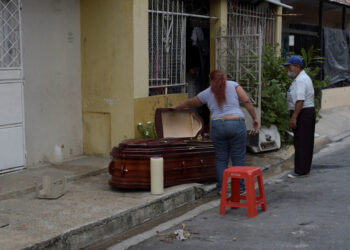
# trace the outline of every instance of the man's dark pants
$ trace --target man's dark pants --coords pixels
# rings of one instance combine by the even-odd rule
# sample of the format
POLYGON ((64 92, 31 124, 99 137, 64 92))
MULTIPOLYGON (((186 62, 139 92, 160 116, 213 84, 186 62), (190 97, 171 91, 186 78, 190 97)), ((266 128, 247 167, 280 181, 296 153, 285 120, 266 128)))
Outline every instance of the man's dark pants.
MULTIPOLYGON (((293 129, 294 137, 294 145, 295 151, 294 164, 295 168, 294 170, 296 174, 303 175, 308 174, 310 171, 312 162, 314 145, 314 138, 316 118, 315 110, 312 106, 312 108, 303 108, 299 114, 297 121, 297 128, 293 129)), ((291 110, 291 115, 293 113, 291 110)))

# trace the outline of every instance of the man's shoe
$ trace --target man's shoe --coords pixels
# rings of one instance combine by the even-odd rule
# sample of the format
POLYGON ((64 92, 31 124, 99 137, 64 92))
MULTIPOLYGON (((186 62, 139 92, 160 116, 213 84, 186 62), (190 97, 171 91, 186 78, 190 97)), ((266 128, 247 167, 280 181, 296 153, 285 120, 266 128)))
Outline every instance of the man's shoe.
POLYGON ((303 175, 295 173, 290 173, 289 175, 288 173, 288 178, 301 178, 309 176, 309 174, 305 174, 303 175))

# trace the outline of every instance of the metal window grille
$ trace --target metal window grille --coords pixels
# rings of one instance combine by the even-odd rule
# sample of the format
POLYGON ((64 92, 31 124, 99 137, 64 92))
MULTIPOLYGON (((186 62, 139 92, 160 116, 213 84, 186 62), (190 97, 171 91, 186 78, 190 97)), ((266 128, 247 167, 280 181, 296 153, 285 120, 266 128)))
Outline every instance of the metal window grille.
POLYGON ((216 60, 217 66, 227 74, 228 79, 239 82, 247 92, 254 105, 260 108, 261 102, 261 66, 262 48, 264 43, 274 43, 274 16, 273 11, 267 8, 263 9, 259 9, 252 5, 248 4, 240 4, 235 0, 228 0, 228 19, 226 31, 221 31, 217 37, 217 56, 216 60))
POLYGON ((224 72, 227 76, 228 80, 232 80, 238 82, 245 90, 248 94, 252 102, 255 106, 260 107, 261 93, 261 67, 262 45, 262 36, 258 34, 254 34, 252 35, 227 36, 225 35, 217 36, 216 41, 216 67, 224 72))
POLYGON ((268 43, 274 44, 274 25, 275 21, 274 14, 273 10, 269 8, 262 8, 260 9, 251 4, 246 4, 240 3, 236 0, 228 0, 228 22, 227 26, 228 31, 228 35, 243 35, 262 34, 262 40, 263 44, 268 43))
POLYGON ((0 68, 4 69, 13 68, 17 68, 21 67, 21 59, 20 36, 20 0, 0 0, 0 68))
POLYGON ((184 15, 184 2, 181 0, 149 0, 149 83, 150 95, 155 95, 175 93, 181 93, 185 91, 186 82, 185 78, 186 48, 186 18, 184 15))

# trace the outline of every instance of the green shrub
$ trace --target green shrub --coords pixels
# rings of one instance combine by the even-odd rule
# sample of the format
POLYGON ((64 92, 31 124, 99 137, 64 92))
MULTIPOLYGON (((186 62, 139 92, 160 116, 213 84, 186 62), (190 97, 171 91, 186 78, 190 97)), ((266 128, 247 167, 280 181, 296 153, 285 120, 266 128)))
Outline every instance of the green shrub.
MULTIPOLYGON (((281 56, 276 54, 276 44, 275 46, 268 44, 265 47, 262 59, 262 84, 261 115, 261 121, 262 125, 267 126, 276 125, 280 133, 282 144, 287 144, 288 134, 285 132, 289 130, 289 113, 286 94, 292 81, 287 75, 287 71, 281 64, 286 61, 281 56)), ((317 118, 320 118, 319 111, 320 111, 321 89, 329 84, 330 82, 329 78, 323 81, 317 80, 315 79, 319 73, 320 69, 319 65, 325 59, 316 55, 317 52, 312 45, 306 52, 305 48, 301 50, 306 72, 312 79, 315 91, 315 106, 317 118)))
POLYGON ((280 56, 276 54, 275 50, 276 46, 274 46, 267 44, 265 47, 263 56, 262 57, 262 87, 261 108, 261 121, 262 125, 269 127, 272 125, 276 125, 281 135, 281 139, 282 143, 286 142, 287 135, 285 133, 289 128, 289 113, 286 95, 289 86, 292 80, 288 77, 287 72, 282 66, 283 60, 280 56))
POLYGON ((330 85, 330 78, 326 76, 326 79, 322 81, 316 79, 319 74, 320 70, 319 64, 320 66, 323 62, 325 58, 323 57, 317 56, 318 50, 315 49, 313 45, 307 51, 303 48, 301 49, 302 57, 304 64, 306 73, 308 74, 313 81, 313 84, 315 92, 315 108, 317 116, 317 122, 321 117, 319 113, 321 107, 322 89, 323 88, 329 85, 330 85))

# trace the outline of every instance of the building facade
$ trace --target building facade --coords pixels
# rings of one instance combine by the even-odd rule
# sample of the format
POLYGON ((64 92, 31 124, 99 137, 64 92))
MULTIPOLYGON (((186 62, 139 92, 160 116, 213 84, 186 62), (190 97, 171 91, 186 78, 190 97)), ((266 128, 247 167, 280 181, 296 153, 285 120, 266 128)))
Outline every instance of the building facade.
MULTIPOLYGON (((84 154, 108 156, 111 148, 126 138, 141 138, 136 125, 141 122, 153 121, 155 109, 159 107, 169 107, 193 96, 208 85, 208 72, 218 66, 218 37, 224 36, 230 21, 229 15, 240 15, 238 4, 246 1, 224 0, 191 1, 179 0, 98 0, 0 0, 1 23, 0 28, 0 157, 2 161, 0 168, 1 173, 12 171, 25 167, 34 167, 54 162, 54 149, 60 147, 64 159, 71 159, 84 154)), ((271 0, 258 4, 254 1, 247 1, 259 9, 269 8, 273 10, 271 17, 263 17, 273 22, 272 28, 262 25, 260 30, 272 29, 272 41, 280 43, 281 37, 282 18, 278 15, 285 6, 278 1, 271 0)), ((251 17, 256 9, 249 9, 251 17)), ((204 116, 209 114, 202 110, 204 116)))
POLYGON ((52 161, 54 146, 59 145, 62 149, 65 158, 71 158, 82 154, 81 74, 80 53, 80 4, 79 0, 46 1, 34 0, 21 1, 17 0, 0 0, 0 47, 1 53, 0 60, 1 64, 0 71, 1 78, 0 89, 0 171, 5 172, 15 170, 24 166, 33 167, 52 161))

